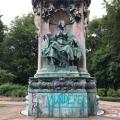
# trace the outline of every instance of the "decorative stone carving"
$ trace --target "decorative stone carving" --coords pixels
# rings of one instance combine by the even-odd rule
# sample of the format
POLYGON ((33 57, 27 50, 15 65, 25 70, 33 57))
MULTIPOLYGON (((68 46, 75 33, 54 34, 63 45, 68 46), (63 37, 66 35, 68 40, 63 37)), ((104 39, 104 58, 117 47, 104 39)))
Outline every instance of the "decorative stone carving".
POLYGON ((53 15, 56 10, 54 6, 52 4, 48 4, 50 5, 46 8, 44 6, 42 13, 42 18, 47 22, 52 15, 53 15))
POLYGON ((32 0, 33 7, 34 9, 34 13, 37 13, 35 14, 40 15, 40 4, 42 4, 42 17, 47 23, 49 19, 55 12, 56 12, 61 9, 62 10, 66 11, 69 15, 72 23, 75 22, 79 22, 81 19, 81 13, 79 9, 80 9, 79 7, 82 1, 84 1, 86 6, 90 6, 89 5, 91 1, 92 0, 55 0, 57 1, 51 0, 44 0, 42 3, 42 0, 32 0))
POLYGON ((84 8, 84 25, 85 33, 85 37, 86 37, 88 25, 89 21, 89 17, 90 11, 88 9, 84 8))
POLYGON ((41 5, 40 4, 41 0, 32 0, 33 10, 35 14, 40 16, 41 12, 41 6, 40 8, 41 5))
POLYGON ((74 23, 75 22, 79 22, 81 20, 81 16, 82 16, 80 12, 79 8, 76 8, 75 5, 72 5, 69 10, 71 22, 74 23))
POLYGON ((43 90, 44 89, 48 89, 52 91, 55 90, 53 91, 58 90, 67 90, 76 89, 74 90, 81 89, 95 89, 96 87, 96 83, 95 78, 86 78, 82 77, 84 78, 81 77, 81 79, 79 82, 79 78, 72 78, 72 76, 69 80, 69 78, 54 78, 50 79, 48 78, 38 79, 30 78, 29 85, 30 89, 39 89, 43 90))

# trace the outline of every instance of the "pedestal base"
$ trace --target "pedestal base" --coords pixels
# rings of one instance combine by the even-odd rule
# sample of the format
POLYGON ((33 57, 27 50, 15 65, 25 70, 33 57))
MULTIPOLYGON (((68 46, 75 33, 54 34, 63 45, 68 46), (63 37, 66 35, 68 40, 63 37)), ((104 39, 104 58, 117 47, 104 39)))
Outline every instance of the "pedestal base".
POLYGON ((28 90, 29 96, 28 110, 28 114, 29 116, 42 117, 57 117, 62 118, 67 117, 65 118, 82 117, 87 117, 92 115, 96 115, 97 111, 96 94, 96 87, 95 80, 92 78, 87 78, 78 77, 74 78, 30 78, 29 87, 29 92, 28 90))

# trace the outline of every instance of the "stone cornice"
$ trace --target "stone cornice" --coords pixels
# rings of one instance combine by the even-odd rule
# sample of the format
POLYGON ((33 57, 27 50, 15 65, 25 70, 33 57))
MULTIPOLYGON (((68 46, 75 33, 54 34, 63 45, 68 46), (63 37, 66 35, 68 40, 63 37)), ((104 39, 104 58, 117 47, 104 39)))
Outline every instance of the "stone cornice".
POLYGON ((48 22, 49 18, 54 15, 54 13, 61 9, 70 15, 70 19, 71 23, 78 22, 80 21, 82 17, 82 13, 81 12, 78 8, 79 7, 81 7, 81 5, 84 5, 84 14, 86 18, 87 16, 88 11, 87 10, 91 2, 91 0, 32 0, 33 9, 35 14, 40 16, 41 15, 45 22, 48 22))
POLYGON ((87 3, 88 8, 91 2, 91 0, 37 0, 32 0, 32 4, 34 7, 38 4, 43 1, 44 3, 44 1, 48 2, 46 1, 51 2, 63 2, 67 1, 72 2, 84 2, 85 1, 86 5, 87 3))

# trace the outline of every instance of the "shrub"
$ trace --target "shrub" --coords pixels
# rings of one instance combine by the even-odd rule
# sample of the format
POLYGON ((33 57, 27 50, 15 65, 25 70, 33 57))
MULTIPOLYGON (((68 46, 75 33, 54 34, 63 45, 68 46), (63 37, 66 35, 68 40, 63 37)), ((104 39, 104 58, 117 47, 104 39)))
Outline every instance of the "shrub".
POLYGON ((98 91, 98 95, 102 97, 106 96, 106 94, 107 90, 104 88, 99 88, 98 91))
POLYGON ((26 90, 18 89, 16 91, 12 91, 11 94, 11 96, 16 97, 25 97, 27 92, 26 90))
POLYGON ((117 92, 118 97, 120 97, 120 89, 118 89, 117 92))
POLYGON ((9 82, 13 82, 15 80, 16 76, 11 73, 8 72, 4 70, 0 70, 0 84, 1 84, 9 82))
POLYGON ((25 97, 25 96, 27 93, 27 87, 19 85, 9 83, 5 83, 7 84, 0 85, 0 95, 2 96, 6 96, 9 97, 7 96, 18 97, 25 97))
POLYGON ((100 97, 100 100, 107 101, 116 102, 120 102, 120 97, 100 97))
POLYGON ((110 88, 107 92, 107 96, 112 97, 118 97, 118 91, 116 91, 110 88))

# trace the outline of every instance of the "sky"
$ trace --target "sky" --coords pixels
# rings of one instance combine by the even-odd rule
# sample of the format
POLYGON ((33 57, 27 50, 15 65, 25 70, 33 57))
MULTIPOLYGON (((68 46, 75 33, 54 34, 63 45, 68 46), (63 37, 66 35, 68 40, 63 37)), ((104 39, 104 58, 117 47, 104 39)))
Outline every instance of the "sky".
MULTIPOLYGON (((2 19, 3 23, 8 25, 10 24, 10 20, 11 22, 14 18, 14 17, 18 16, 22 16, 24 14, 29 14, 27 13, 32 12, 32 9, 31 0, 0 0, 0 15, 3 15, 2 19)), ((92 0, 91 6, 89 8, 91 12, 90 15, 90 20, 91 20, 96 17, 98 18, 103 16, 105 14, 105 10, 103 4, 102 6, 103 0, 92 0)))

